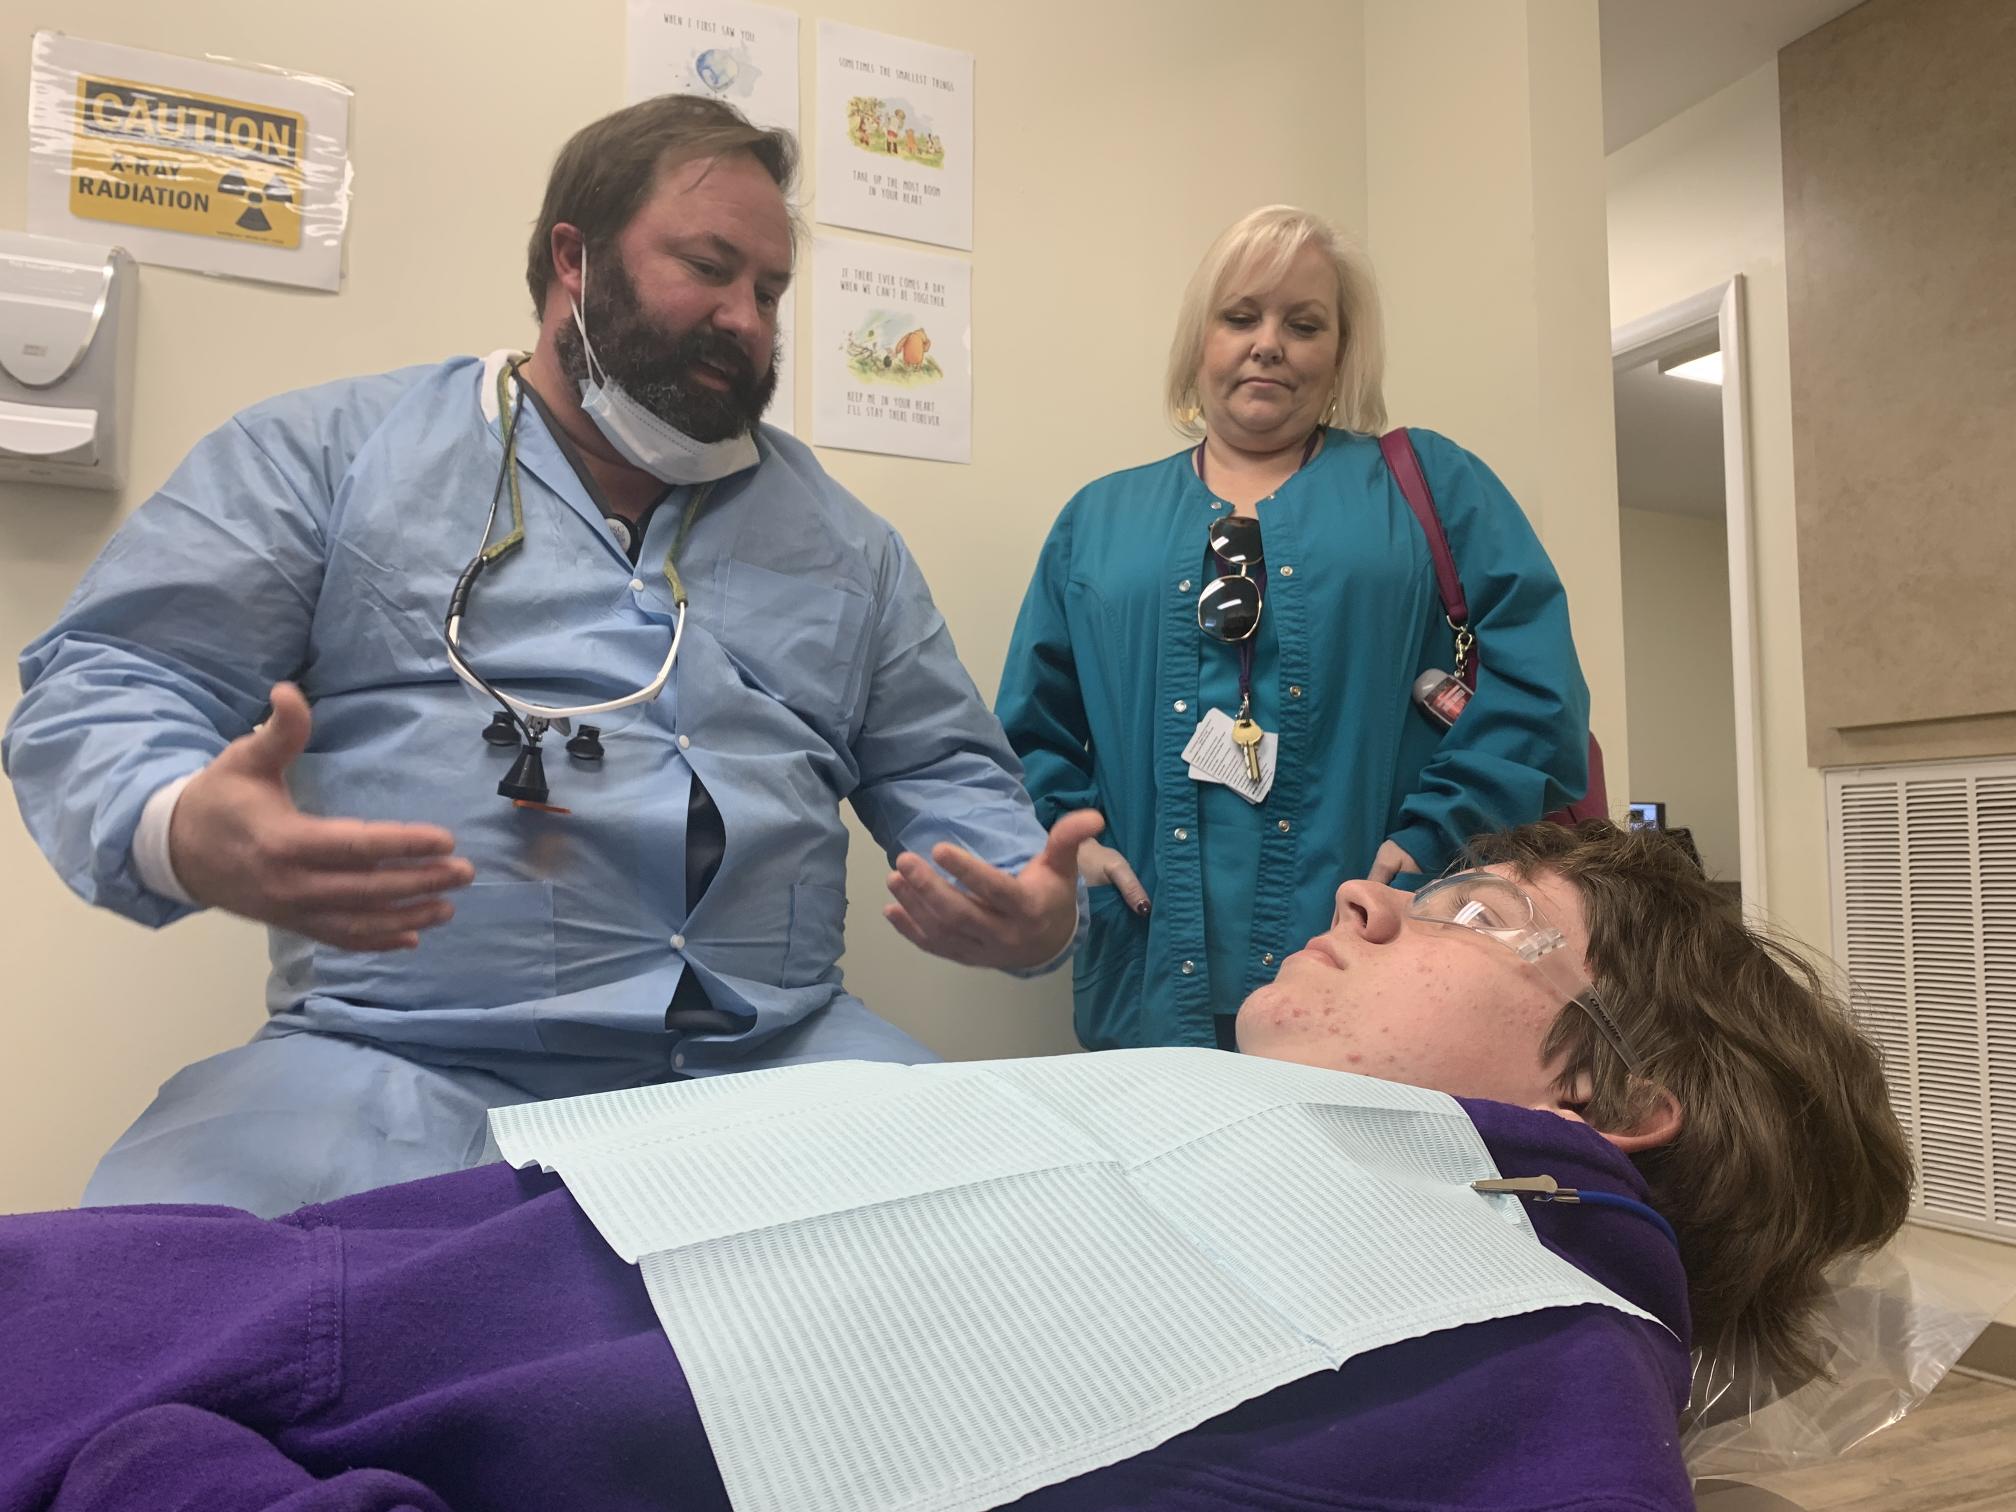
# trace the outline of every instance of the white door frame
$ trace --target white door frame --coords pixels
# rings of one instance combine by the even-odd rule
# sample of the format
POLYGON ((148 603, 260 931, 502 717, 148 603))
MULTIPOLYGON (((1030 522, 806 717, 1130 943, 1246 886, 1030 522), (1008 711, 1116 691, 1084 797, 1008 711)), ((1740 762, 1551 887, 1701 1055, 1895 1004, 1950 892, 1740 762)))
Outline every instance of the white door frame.
POLYGON ((1762 812, 1763 773, 1760 652, 1757 629, 1755 554, 1750 502, 1751 459, 1747 406, 1747 360, 1744 326, 1744 284, 1741 274, 1716 287, 1612 331, 1613 371, 1621 371, 1685 349, 1713 331, 1723 355, 1722 424, 1735 716, 1739 852, 1745 910, 1756 921, 1764 919, 1768 894, 1767 847, 1762 812))

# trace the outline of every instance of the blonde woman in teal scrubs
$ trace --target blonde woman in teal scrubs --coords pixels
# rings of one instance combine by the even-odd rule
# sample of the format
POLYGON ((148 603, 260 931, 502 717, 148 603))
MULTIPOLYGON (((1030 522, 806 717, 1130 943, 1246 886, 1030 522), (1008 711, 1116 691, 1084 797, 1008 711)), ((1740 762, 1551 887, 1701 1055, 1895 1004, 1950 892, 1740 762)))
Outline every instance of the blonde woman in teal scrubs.
POLYGON ((1079 858, 1094 901, 1089 935, 1075 962, 1076 1031, 1088 1047, 1230 1043, 1230 1017, 1298 942, 1327 927, 1338 881, 1356 875, 1408 884, 1442 869, 1470 836, 1534 820, 1581 795, 1586 784, 1587 699, 1560 580, 1518 505, 1484 463, 1438 434, 1412 432, 1466 591, 1482 661, 1474 698, 1447 730, 1415 705, 1410 691, 1422 671, 1451 665, 1452 649, 1424 535, 1381 455, 1383 343, 1377 294, 1366 258, 1315 215, 1277 205, 1254 211, 1221 235, 1192 277, 1179 311, 1165 395, 1172 420, 1195 443, 1166 458, 1094 481, 1067 503, 1043 547, 1011 644, 997 706, 1045 825, 1076 808, 1100 809, 1109 827, 1079 858), (1271 784, 1255 803, 1236 729, 1271 766, 1271 784))

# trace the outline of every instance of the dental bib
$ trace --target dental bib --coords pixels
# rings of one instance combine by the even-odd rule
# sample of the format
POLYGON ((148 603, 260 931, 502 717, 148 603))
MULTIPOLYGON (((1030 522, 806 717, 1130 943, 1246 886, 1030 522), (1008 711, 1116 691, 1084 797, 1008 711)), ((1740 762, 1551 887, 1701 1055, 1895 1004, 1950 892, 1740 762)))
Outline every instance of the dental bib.
POLYGON ((1482 1139, 1452 1097, 1384 1081, 1211 1050, 1177 1048, 926 1066, 828 1062, 493 1110, 492 1129, 505 1160, 555 1171, 605 1239, 642 1277, 688 1380, 736 1512, 958 1512, 992 1506, 1134 1455, 1265 1392, 1373 1349, 1452 1327, 1554 1307, 1595 1304, 1651 1318, 1542 1247, 1516 1197, 1478 1195, 1468 1184, 1499 1175, 1482 1139))

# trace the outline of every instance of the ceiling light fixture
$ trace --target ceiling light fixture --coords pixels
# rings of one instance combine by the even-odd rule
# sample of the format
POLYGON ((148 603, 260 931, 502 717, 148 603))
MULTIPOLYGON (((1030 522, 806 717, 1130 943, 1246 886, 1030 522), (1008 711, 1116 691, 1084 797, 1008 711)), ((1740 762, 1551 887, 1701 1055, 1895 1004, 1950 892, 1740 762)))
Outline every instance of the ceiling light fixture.
POLYGON ((1697 356, 1684 358, 1679 357, 1660 359, 1657 365, 1659 372, 1667 376, 1720 386, 1723 381, 1722 353, 1718 350, 1697 356))

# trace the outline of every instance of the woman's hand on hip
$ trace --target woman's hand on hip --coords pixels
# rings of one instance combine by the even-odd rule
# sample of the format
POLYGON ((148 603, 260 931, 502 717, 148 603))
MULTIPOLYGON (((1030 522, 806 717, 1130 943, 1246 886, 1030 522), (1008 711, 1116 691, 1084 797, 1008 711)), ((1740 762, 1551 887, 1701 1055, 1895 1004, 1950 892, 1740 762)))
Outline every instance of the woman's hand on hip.
POLYGON ((1089 887, 1110 885, 1116 887, 1126 905, 1138 915, 1146 916, 1151 910, 1151 900, 1128 862, 1120 852, 1093 839, 1087 839, 1079 845, 1077 860, 1080 874, 1089 887))
POLYGON ((1398 873, 1419 873, 1422 869, 1413 857, 1390 838, 1381 844, 1368 875, 1368 880, 1378 885, 1389 885, 1398 873))

